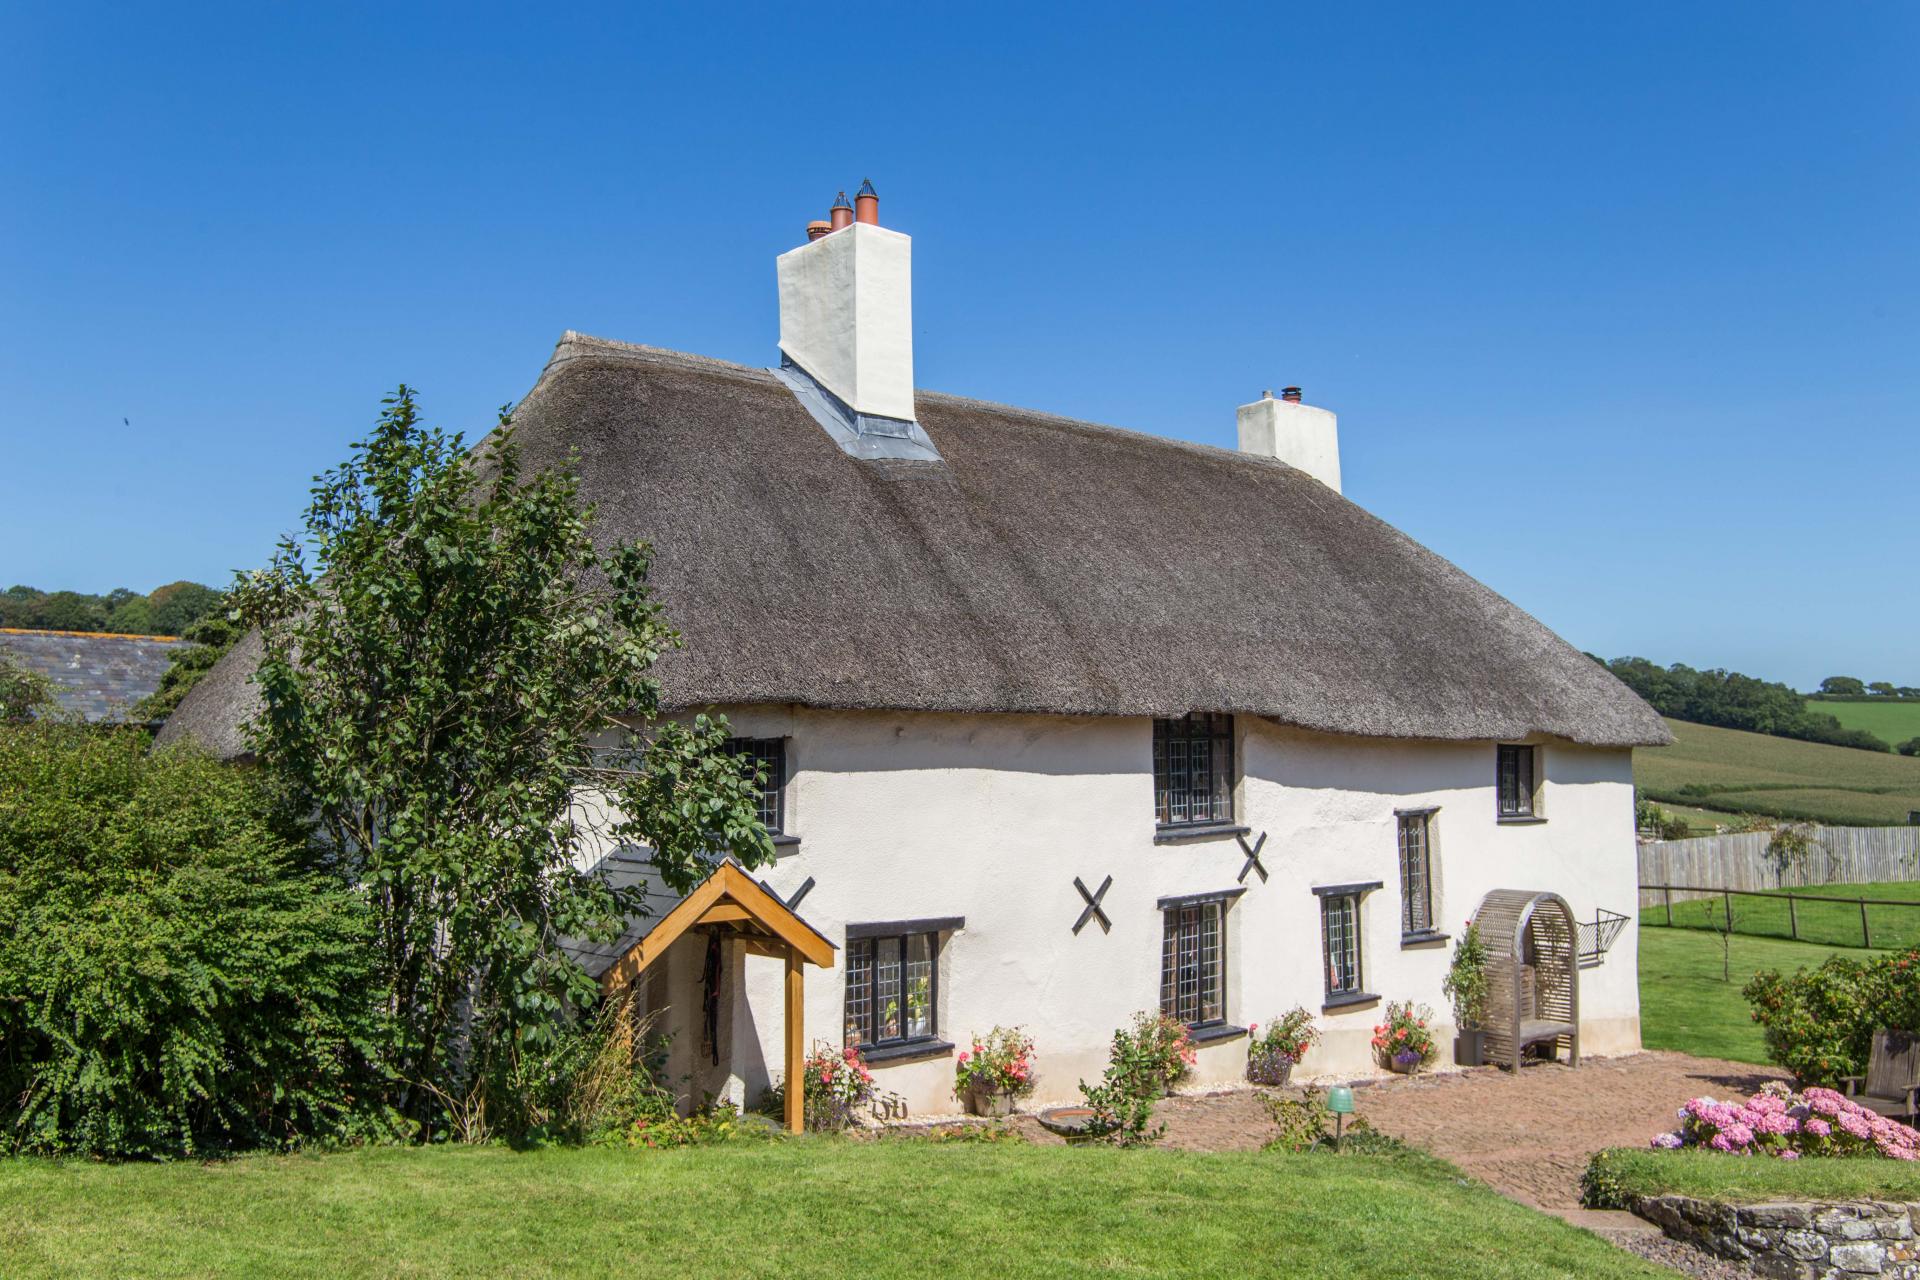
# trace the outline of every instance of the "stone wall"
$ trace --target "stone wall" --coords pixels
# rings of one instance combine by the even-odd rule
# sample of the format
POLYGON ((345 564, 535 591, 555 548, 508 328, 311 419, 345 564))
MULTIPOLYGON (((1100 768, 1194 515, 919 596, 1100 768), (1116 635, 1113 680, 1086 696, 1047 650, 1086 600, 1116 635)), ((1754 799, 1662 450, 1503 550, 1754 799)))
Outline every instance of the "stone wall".
POLYGON ((1920 1215, 1920 1203, 1862 1202, 1787 1202, 1737 1206, 1673 1195, 1633 1197, 1633 1212, 1661 1227, 1669 1236, 1686 1241, 1719 1256, 1746 1263, 1756 1275, 1787 1280, 1838 1280, 1871 1275, 1920 1280, 1920 1241, 1915 1241, 1915 1221, 1920 1215))

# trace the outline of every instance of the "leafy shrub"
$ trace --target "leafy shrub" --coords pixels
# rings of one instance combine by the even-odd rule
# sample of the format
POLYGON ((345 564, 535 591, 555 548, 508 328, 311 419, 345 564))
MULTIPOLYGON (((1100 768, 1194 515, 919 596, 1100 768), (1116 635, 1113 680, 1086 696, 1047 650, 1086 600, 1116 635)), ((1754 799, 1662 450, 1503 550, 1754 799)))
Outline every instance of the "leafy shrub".
POLYGON ((1629 1158, 1629 1153, 1617 1148, 1610 1148, 1594 1153, 1583 1172, 1581 1182, 1583 1206, 1594 1209, 1627 1209, 1631 1207, 1631 1198, 1620 1168, 1623 1161, 1629 1158))
POLYGON ((956 1059, 954 1092, 959 1096, 971 1089, 1022 1096, 1033 1090, 1032 1067, 1034 1056, 1033 1041, 1019 1028, 996 1027, 985 1037, 974 1037, 970 1050, 961 1050, 956 1059))
MULTIPOLYGON (((1322 1092, 1317 1087, 1307 1086, 1298 1098, 1270 1095, 1266 1099, 1267 1108, 1281 1133, 1264 1148, 1297 1153, 1334 1148, 1337 1126, 1331 1123, 1322 1092)), ((1393 1140, 1377 1133, 1363 1116, 1353 1115, 1343 1123, 1342 1148, 1367 1152, 1381 1145, 1399 1145, 1393 1140)))
POLYGON ((1864 1074, 1875 1028, 1920 1032, 1920 952, 1911 951, 1865 961, 1834 955, 1814 969, 1802 969, 1788 976, 1776 970, 1759 971, 1741 991, 1752 1007, 1752 1019, 1761 1025, 1770 1060, 1792 1072, 1802 1084, 1833 1085, 1846 1076, 1864 1074))
POLYGON ((0 1081, 0 1148, 142 1157, 198 1155, 361 1132, 382 1029, 370 972, 377 943, 365 904, 332 879, 301 870, 299 841, 277 825, 250 775, 187 752, 148 754, 143 734, 99 734, 73 725, 38 724, 0 728, 0 993, 0 1081))
POLYGON ((1307 1050, 1321 1038, 1310 1012, 1302 1006, 1297 1006, 1281 1017, 1268 1021, 1266 1033, 1260 1034, 1258 1023, 1249 1025, 1248 1078, 1255 1083, 1278 1084, 1303 1057, 1307 1050))
POLYGON ((1920 737, 1915 737, 1907 740, 1898 745, 1897 750, 1900 755, 1911 757, 1920 755, 1920 737))
POLYGON ((1156 1093, 1145 1091, 1139 1078, 1119 1072, 1110 1064, 1100 1084, 1091 1086, 1082 1081, 1079 1086, 1085 1104, 1094 1114, 1085 1132, 1089 1139, 1117 1146, 1142 1146, 1156 1142, 1164 1131, 1164 1125, 1151 1124, 1156 1093))
POLYGON ((1447 975, 1443 978, 1442 989, 1451 1002, 1457 1027, 1466 1030, 1484 1027, 1489 989, 1487 948, 1475 922, 1470 920, 1465 923, 1455 947, 1447 975))
POLYGON ((1920 1131, 1877 1114, 1828 1088, 1810 1087, 1796 1095, 1777 1082, 1770 1082, 1745 1103, 1723 1102, 1706 1097, 1691 1099, 1678 1113, 1680 1129, 1655 1136, 1651 1145, 1659 1150, 1695 1147, 1737 1155, 1765 1155, 1785 1159, 1813 1156, 1882 1157, 1910 1161, 1920 1154, 1920 1131))
POLYGON ((1095 1115, 1086 1132, 1089 1139, 1129 1147, 1148 1144, 1158 1139, 1165 1127, 1151 1125, 1154 1101, 1191 1068, 1196 1055, 1183 1023, 1169 1016, 1144 1011, 1135 1015, 1130 1026, 1114 1032, 1108 1065, 1099 1085, 1078 1084, 1086 1105, 1095 1115))
POLYGON ((1130 1028, 1116 1031, 1111 1044, 1109 1074, 1118 1073, 1137 1082, 1142 1091, 1150 1095, 1168 1091, 1190 1071, 1196 1060, 1196 1052, 1184 1024, 1171 1016, 1143 1011, 1135 1015, 1130 1028))
POLYGON ((1428 1026, 1433 1016, 1430 1008, 1407 1001, 1387 1003, 1385 1022, 1375 1026, 1371 1045, 1380 1066, 1396 1068, 1410 1073, 1430 1064, 1437 1055, 1437 1047, 1428 1026))

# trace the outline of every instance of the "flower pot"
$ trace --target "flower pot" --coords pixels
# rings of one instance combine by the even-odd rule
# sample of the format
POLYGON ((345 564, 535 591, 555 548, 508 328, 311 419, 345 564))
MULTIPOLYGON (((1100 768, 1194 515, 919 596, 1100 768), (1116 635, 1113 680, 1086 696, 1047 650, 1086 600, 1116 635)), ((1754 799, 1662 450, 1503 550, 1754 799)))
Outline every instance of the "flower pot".
POLYGON ((1483 1065, 1485 1061, 1485 1033, 1483 1029, 1461 1029, 1454 1039, 1454 1060, 1458 1066, 1476 1066, 1483 1065))
POLYGON ((1391 1071, 1400 1074, 1411 1075, 1417 1072, 1422 1064, 1419 1055, 1396 1054, 1388 1060, 1388 1066, 1391 1071))
POLYGON ((1014 1100, 1012 1094, 1004 1090, 984 1088, 979 1086, 971 1086, 966 1092, 966 1102, 969 1113, 977 1116, 1003 1118, 1013 1114, 1014 1100))
POLYGON ((1271 1058, 1254 1060, 1250 1059, 1248 1066, 1248 1077, 1251 1083, 1272 1087, 1285 1087, 1289 1082, 1293 1061, 1283 1057, 1276 1056, 1271 1058))

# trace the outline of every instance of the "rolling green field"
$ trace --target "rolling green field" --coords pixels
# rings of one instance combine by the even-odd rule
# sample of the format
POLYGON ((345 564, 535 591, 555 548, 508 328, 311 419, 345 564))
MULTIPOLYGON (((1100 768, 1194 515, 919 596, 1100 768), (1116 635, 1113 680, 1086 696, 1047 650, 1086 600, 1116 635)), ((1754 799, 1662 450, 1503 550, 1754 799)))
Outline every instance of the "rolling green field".
POLYGON ((1635 779, 1643 795, 1657 802, 1737 813, 1754 813, 1840 825, 1904 825, 1909 810, 1920 810, 1920 758, 1825 745, 1671 720, 1666 722, 1677 738, 1673 746, 1635 749, 1635 779))
MULTIPOLYGON (((1639 973, 1642 1037, 1645 1048, 1672 1050, 1707 1057, 1754 1063, 1767 1062, 1761 1030, 1751 1019, 1749 1007, 1739 992, 1746 982, 1760 969, 1791 971, 1820 964, 1836 948, 1736 935, 1730 941, 1730 981, 1723 979, 1722 941, 1717 935, 1696 929, 1649 927, 1664 919, 1664 912, 1654 909, 1643 912, 1639 940, 1639 973)), ((1838 951, 1857 958, 1872 954, 1856 947, 1838 951)))
POLYGON ((785 1142, 655 1151, 416 1148, 202 1163, 140 1164, 0 1160, 0 1274, 9 1278, 102 1276, 401 1277, 479 1276, 878 1277, 961 1274, 1054 1277, 1170 1275, 1236 1277, 1272 1271, 1299 1280, 1323 1277, 1563 1277, 1590 1280, 1671 1275, 1588 1233, 1513 1202, 1421 1153, 1336 1156, 806 1139, 785 1142))
POLYGON ((1834 715, 1846 728, 1866 730, 1893 746, 1920 736, 1920 701, 1853 702, 1809 700, 1807 704, 1809 711, 1834 715))

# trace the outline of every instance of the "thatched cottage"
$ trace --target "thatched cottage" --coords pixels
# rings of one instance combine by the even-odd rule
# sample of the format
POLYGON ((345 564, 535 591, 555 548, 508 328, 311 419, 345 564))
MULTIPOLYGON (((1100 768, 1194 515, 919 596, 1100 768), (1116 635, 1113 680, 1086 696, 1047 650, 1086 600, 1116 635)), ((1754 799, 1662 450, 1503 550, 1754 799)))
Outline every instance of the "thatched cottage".
MULTIPOLYGON (((676 1034, 672 1067, 691 1087, 749 1100, 785 1070, 787 1032, 863 1045, 881 1088, 917 1114, 950 1111, 954 1046, 997 1024, 1022 1024, 1038 1042, 1041 1099, 1068 1099, 1103 1067, 1110 1034, 1138 1009, 1164 1009, 1192 1026, 1201 1083, 1241 1078, 1247 1025, 1305 1003, 1327 1032, 1303 1072, 1361 1075, 1382 1000, 1412 997, 1440 1010, 1451 935, 1498 890, 1558 895, 1579 923, 1577 1024, 1583 1052, 1625 1053, 1640 1042, 1631 912, 1637 897, 1630 748, 1669 740, 1660 718, 1620 683, 1523 611, 1341 495, 1335 417, 1287 392, 1240 408, 1237 452, 914 388, 908 236, 879 225, 871 189, 778 260, 781 365, 764 369, 567 333, 514 417, 528 465, 577 463, 604 538, 653 540, 657 591, 687 643, 657 667, 673 707, 720 710, 772 775, 762 814, 778 836, 779 861, 749 877, 728 866, 695 902, 664 901, 619 944, 582 954, 610 982, 639 979, 676 1034)), ((237 753, 255 650, 243 645, 190 696, 165 732, 237 753)), ((610 874, 643 876, 645 851, 613 851, 610 874)))

